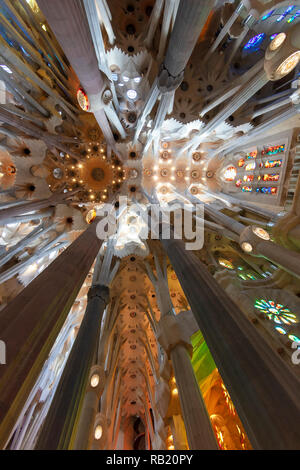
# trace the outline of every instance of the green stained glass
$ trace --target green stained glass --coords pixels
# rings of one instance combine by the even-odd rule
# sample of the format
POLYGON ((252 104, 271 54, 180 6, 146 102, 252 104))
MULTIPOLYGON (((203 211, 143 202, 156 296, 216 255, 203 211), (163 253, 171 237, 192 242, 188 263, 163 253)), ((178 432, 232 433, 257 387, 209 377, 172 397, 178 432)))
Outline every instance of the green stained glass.
POLYGON ((285 330, 281 327, 276 326, 275 329, 278 333, 283 334, 283 335, 286 334, 286 330, 285 330))
POLYGON ((201 332, 197 331, 191 338, 193 349, 192 363, 197 380, 199 386, 203 380, 204 380, 215 370, 216 366, 206 343, 201 332))
POLYGON ((248 272, 247 276, 249 279, 256 280, 256 278, 253 274, 249 273, 248 272))
POLYGON ((288 335, 288 336, 291 341, 299 342, 300 344, 300 338, 292 334, 288 335))

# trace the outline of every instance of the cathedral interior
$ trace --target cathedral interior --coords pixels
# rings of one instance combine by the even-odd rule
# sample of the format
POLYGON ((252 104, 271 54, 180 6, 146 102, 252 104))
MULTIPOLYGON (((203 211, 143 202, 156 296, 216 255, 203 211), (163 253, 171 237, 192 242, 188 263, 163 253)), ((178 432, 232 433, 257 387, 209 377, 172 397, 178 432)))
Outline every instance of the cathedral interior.
POLYGON ((300 449, 300 67, 300 1, 247 0, 0 0, 0 448, 7 450, 225 450, 300 449), (193 233, 185 231, 189 222, 193 233))

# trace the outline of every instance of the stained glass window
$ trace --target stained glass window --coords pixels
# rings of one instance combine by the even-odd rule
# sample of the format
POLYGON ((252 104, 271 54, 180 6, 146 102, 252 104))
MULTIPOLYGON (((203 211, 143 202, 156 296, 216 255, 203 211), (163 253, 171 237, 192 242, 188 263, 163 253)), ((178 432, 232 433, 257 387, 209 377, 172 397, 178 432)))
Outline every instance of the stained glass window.
POLYGON ((273 146, 267 147, 262 150, 261 154, 264 155, 274 155, 278 153, 281 153, 285 151, 285 145, 283 144, 284 145, 273 146))
POLYGON ((225 170, 224 177, 226 181, 234 181, 235 178, 237 174, 237 171, 235 167, 234 166, 230 166, 225 170))
POLYGON ((245 170, 248 171, 255 169, 256 165, 256 164, 254 161, 249 163, 245 166, 245 170))
POLYGON ((257 156, 257 149, 256 151, 250 152, 246 154, 246 158, 249 159, 256 158, 257 156))
POLYGON ((245 182, 252 182, 254 178, 254 175, 244 175, 243 180, 245 182))
POLYGON ((259 193, 259 192, 265 194, 275 195, 277 192, 277 187, 259 187, 261 188, 256 188, 256 192, 259 193))
POLYGON ((257 46, 261 44, 265 37, 266 36, 265 33, 261 33, 257 35, 256 35, 253 37, 245 44, 244 49, 247 50, 256 48, 257 46))
POLYGON ((277 19, 276 22, 279 22, 283 20, 283 19, 296 7, 292 5, 288 7, 287 8, 277 19))
POLYGON ((286 330, 284 328, 277 326, 276 325, 275 329, 277 332, 283 335, 287 334, 286 333, 286 330))
POLYGON ((257 279, 256 276, 250 273, 247 273, 247 277, 252 280, 256 280, 257 279))
POLYGON ((272 300, 256 299, 254 307, 266 315, 268 318, 278 324, 284 324, 288 325, 293 324, 298 322, 296 315, 290 311, 290 309, 283 305, 272 300))
POLYGON ((295 335, 291 334, 289 335, 288 336, 291 341, 299 342, 300 344, 300 338, 295 335))
POLYGON ((272 15, 272 12, 273 14, 275 10, 271 10, 271 11, 264 15, 261 19, 263 21, 264 21, 272 15))
POLYGON ((247 279, 247 277, 243 274, 239 274, 239 277, 244 280, 246 281, 247 279))
POLYGON ((220 258, 218 261, 220 265, 228 269, 234 269, 234 266, 231 261, 223 258, 220 258))
POLYGON ((281 167, 282 163, 282 159, 278 159, 280 160, 270 160, 264 161, 266 162, 264 164, 265 168, 270 168, 281 167))
POLYGON ((300 10, 297 10, 297 12, 287 20, 287 23, 291 23, 293 21, 298 17, 300 16, 300 10))
POLYGON ((279 144, 277 145, 266 145, 246 150, 243 157, 237 158, 236 163, 237 167, 233 166, 230 166, 225 169, 224 175, 226 181, 234 181, 237 188, 239 188, 243 193, 262 194, 268 196, 278 194, 279 188, 277 185, 280 179, 280 171, 267 172, 263 169, 275 169, 280 168, 283 164, 283 158, 276 158, 283 155, 286 149, 286 144, 279 144), (272 186, 264 183, 269 183, 269 182, 274 184, 272 186), (273 155, 275 159, 271 159, 273 155), (263 171, 256 171, 259 169, 263 171))
POLYGON ((279 179, 279 173, 276 173, 272 174, 264 174, 262 179, 264 180, 262 181, 278 181, 279 179))

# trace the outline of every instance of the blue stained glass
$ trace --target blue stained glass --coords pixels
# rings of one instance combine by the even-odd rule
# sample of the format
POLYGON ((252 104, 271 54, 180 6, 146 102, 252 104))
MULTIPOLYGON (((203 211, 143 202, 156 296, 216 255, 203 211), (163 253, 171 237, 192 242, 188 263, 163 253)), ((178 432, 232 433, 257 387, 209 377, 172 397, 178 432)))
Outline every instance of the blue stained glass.
POLYGON ((290 6, 278 17, 276 21, 279 22, 283 20, 295 7, 295 6, 290 5, 292 6, 290 6))
POLYGON ((287 20, 287 23, 290 23, 295 20, 295 18, 299 17, 300 15, 300 10, 298 10, 294 15, 287 20))
POLYGON ((287 336, 289 337, 289 339, 294 342, 300 343, 300 338, 292 334, 291 334, 287 336))
POLYGON ((278 34, 279 33, 274 33, 274 34, 270 36, 270 40, 273 40, 278 34))
POLYGON ((275 10, 272 10, 269 12, 261 18, 262 21, 266 20, 268 18, 272 15, 272 12, 273 14, 275 10))
POLYGON ((245 45, 243 49, 251 49, 259 45, 264 39, 266 35, 264 34, 266 33, 261 33, 251 38, 245 45))
POLYGON ((277 188, 275 187, 259 187, 261 188, 256 188, 256 192, 259 193, 268 194, 272 194, 272 195, 277 193, 277 188))

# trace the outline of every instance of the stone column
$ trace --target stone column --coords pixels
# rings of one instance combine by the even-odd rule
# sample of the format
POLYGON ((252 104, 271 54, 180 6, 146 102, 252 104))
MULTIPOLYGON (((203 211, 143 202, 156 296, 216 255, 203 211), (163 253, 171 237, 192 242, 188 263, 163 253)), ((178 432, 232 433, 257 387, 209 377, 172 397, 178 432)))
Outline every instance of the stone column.
POLYGON ((253 231, 253 226, 247 226, 240 235, 240 243, 241 247, 245 252, 255 256, 262 256, 274 263, 288 272, 300 278, 300 253, 291 250, 283 246, 274 243, 267 238, 268 234, 264 229, 262 236, 256 235, 253 231))
POLYGON ((189 446, 190 450, 218 449, 218 447, 211 424, 193 369, 190 358, 192 352, 192 348, 188 338, 184 334, 179 324, 175 315, 171 314, 163 315, 158 325, 158 340, 165 350, 171 360, 178 389, 180 402, 189 446))
MULTIPOLYGON (((97 58, 87 18, 82 0, 50 0, 37 0, 37 2, 68 59, 86 92, 90 99, 94 96, 101 100, 102 91, 105 84, 100 72, 97 58)), ((96 115, 99 125, 102 130, 107 143, 114 147, 114 138, 103 110, 96 115)))
POLYGON ((96 235, 97 218, 79 238, 73 243, 59 256, 12 301, 0 313, 0 322, 1 340, 5 342, 7 353, 7 365, 0 367, 0 448, 5 445, 30 392, 38 377, 60 330, 100 248, 101 242, 96 235))
POLYGON ((51 230, 55 228, 56 224, 51 224, 45 227, 42 223, 35 228, 26 236, 8 250, 7 250, 3 256, 0 255, 0 266, 4 265, 27 246, 38 238, 42 235, 44 235, 51 230))
POLYGON ((170 76, 175 77, 184 70, 206 21, 210 12, 215 4, 214 0, 203 1, 199 0, 191 0, 187 3, 185 0, 181 0, 177 12, 176 18, 168 46, 164 61, 164 66, 168 71, 170 76))
POLYGON ((192 140, 190 146, 197 147, 201 142, 204 136, 206 136, 214 131, 218 126, 238 109, 245 103, 259 90, 268 82, 267 75, 263 69, 245 84, 239 90, 219 112, 212 119, 192 140))
POLYGON ((54 207, 50 207, 49 209, 43 210, 38 211, 32 214, 32 213, 27 214, 19 216, 5 218, 5 219, 1 221, 0 226, 2 227, 8 224, 13 224, 30 222, 35 221, 40 221, 49 217, 52 217, 54 214, 54 207))
POLYGON ((61 193, 56 193, 49 197, 49 198, 24 202, 23 204, 17 205, 0 210, 0 226, 2 221, 6 221, 12 218, 32 212, 47 208, 61 204, 65 202, 74 195, 78 191, 73 192, 61 193))
MULTIPOLYGON (((91 369, 89 378, 76 431, 76 434, 72 448, 76 450, 83 449, 87 450, 91 448, 94 438, 95 416, 100 410, 100 399, 109 379, 109 372, 104 370, 105 363, 108 356, 109 344, 112 339, 118 313, 119 301, 119 297, 114 303, 113 299, 106 310, 105 319, 101 326, 100 337, 95 363, 91 369)), ((97 262, 94 269, 94 274, 98 279, 97 272, 97 262)))
POLYGON ((12 126, 19 132, 23 132, 28 135, 35 138, 43 140, 49 147, 53 146, 66 153, 78 160, 80 156, 75 152, 74 152, 66 145, 62 142, 59 135, 51 134, 36 126, 30 122, 17 116, 1 106, 0 111, 0 120, 12 126))
POLYGON ((82 407, 80 413, 80 418, 78 421, 77 432, 72 449, 77 450, 87 450, 91 449, 92 443, 95 438, 94 431, 95 416, 100 409, 99 402, 105 386, 106 378, 103 366, 96 365, 91 368, 86 389, 82 407))
POLYGON ((296 377, 285 365, 279 356, 275 356, 273 351, 239 309, 238 305, 233 302, 210 274, 207 269, 191 251, 185 251, 184 241, 171 239, 161 241, 177 275, 200 329, 210 350, 218 369, 229 392, 252 445, 256 449, 300 449, 300 430, 298 425, 300 417, 299 400, 299 381, 296 377))
POLYGON ((230 195, 220 192, 220 195, 225 199, 231 204, 235 205, 258 216, 268 220, 271 221, 277 218, 279 214, 258 206, 254 203, 248 202, 230 195))
MULTIPOLYGON (((299 278, 300 276, 300 254, 283 246, 273 243, 270 239, 268 232, 262 230, 261 234, 257 235, 253 232, 258 227, 252 226, 246 226, 237 221, 233 218, 215 209, 207 204, 205 204, 205 212, 215 221, 222 224, 226 228, 235 232, 239 237, 239 242, 243 250, 250 255, 261 256, 265 258, 299 278)), ((199 200, 186 192, 188 199, 193 203, 199 202, 199 200)))
MULTIPOLYGON (((164 60, 157 78, 154 82, 147 98, 143 112, 139 119, 134 139, 136 143, 146 118, 153 108, 156 101, 160 94, 165 95, 163 99, 160 101, 154 122, 154 130, 158 129, 169 111, 169 107, 175 91, 182 81, 184 74, 184 70, 202 30, 209 14, 214 5, 214 0, 209 0, 205 1, 199 0, 189 0, 188 4, 185 0, 180 0, 173 29, 171 35, 164 60)), ((153 137, 152 133, 146 145, 149 145, 153 137)))
POLYGON ((217 48, 230 30, 231 27, 239 16, 240 12, 241 11, 243 7, 243 3, 241 2, 233 12, 229 19, 227 21, 223 26, 221 30, 211 46, 205 56, 204 59, 205 62, 217 48))
POLYGON ((45 450, 68 449, 72 447, 72 437, 75 430, 77 417, 82 404, 91 367, 94 357, 100 330, 101 322, 104 310, 109 301, 109 287, 102 285, 93 285, 88 292, 88 302, 85 314, 77 336, 64 370, 59 384, 36 445, 36 449, 41 450, 45 450))
POLYGON ((225 143, 222 147, 210 154, 211 158, 212 157, 219 154, 221 156, 230 153, 237 148, 243 147, 248 144, 253 144, 258 137, 258 136, 267 135, 273 127, 278 126, 278 125, 283 126, 286 121, 293 118, 296 120, 299 112, 296 106, 291 106, 285 110, 278 113, 273 117, 269 119, 262 122, 262 123, 255 127, 246 134, 236 139, 232 142, 225 143))

